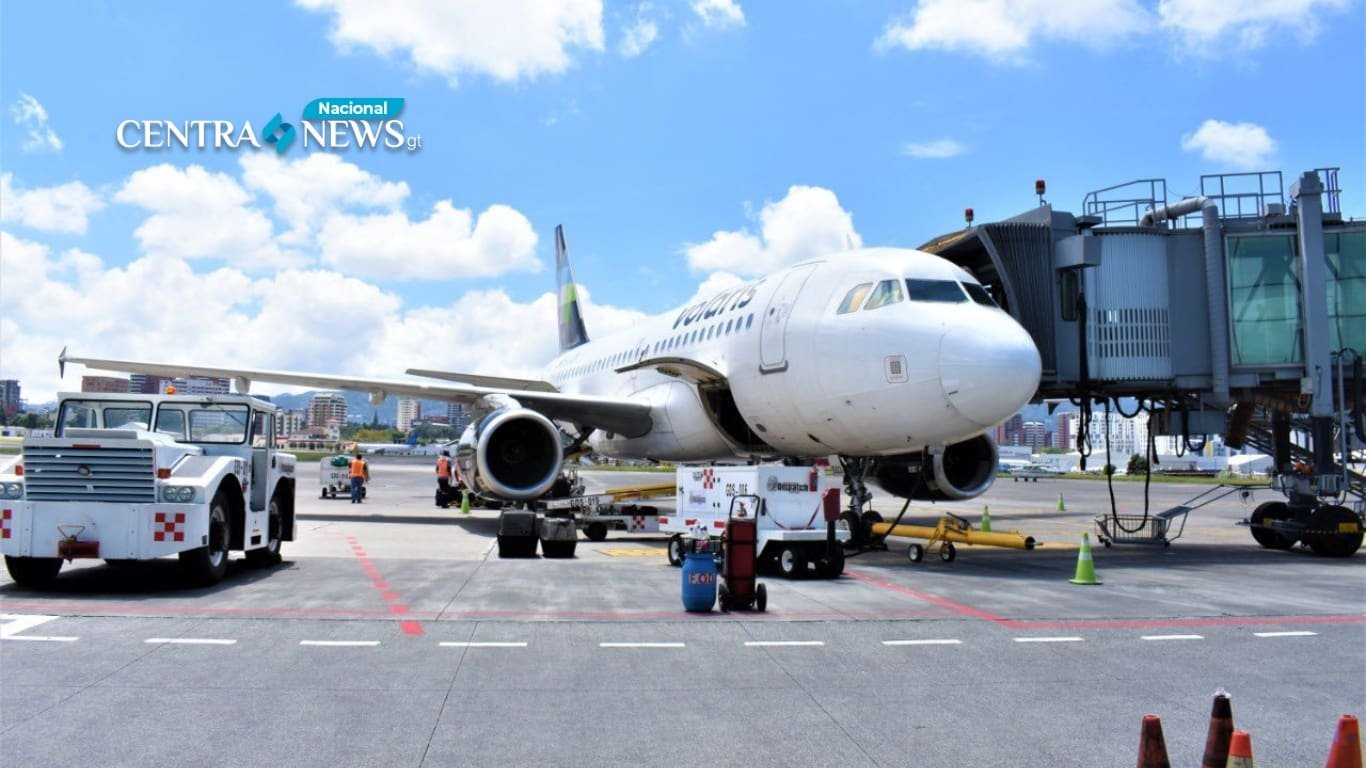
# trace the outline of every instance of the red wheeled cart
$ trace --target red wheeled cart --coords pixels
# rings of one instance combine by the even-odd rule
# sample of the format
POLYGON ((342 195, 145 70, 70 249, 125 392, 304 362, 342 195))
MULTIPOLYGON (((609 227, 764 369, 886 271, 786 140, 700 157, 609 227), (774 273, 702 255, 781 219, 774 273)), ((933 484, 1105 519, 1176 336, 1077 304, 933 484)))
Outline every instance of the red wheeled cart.
POLYGON ((722 611, 737 610, 755 610, 761 612, 766 610, 767 597, 765 584, 756 584, 757 556, 757 521, 763 501, 758 495, 738 495, 732 497, 726 525, 722 535, 722 581, 718 588, 719 606, 722 611))

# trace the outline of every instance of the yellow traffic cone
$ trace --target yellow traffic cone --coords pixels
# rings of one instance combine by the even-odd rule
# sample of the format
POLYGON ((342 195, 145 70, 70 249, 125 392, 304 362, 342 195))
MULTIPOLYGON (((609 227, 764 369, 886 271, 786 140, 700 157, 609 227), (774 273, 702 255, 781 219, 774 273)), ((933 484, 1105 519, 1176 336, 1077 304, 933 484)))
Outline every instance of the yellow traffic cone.
POLYGON ((1069 582, 1078 585, 1099 585, 1103 583, 1096 577, 1088 533, 1083 532, 1081 545, 1074 577, 1069 582))
POLYGON ((1059 496, 1056 509, 1060 512, 1065 511, 1065 505, 1063 496, 1060 492, 1059 496))
POLYGON ((988 533, 992 531, 989 513, 989 506, 984 505, 983 513, 980 524, 979 530, 984 533, 988 533))
POLYGON ((469 493, 467 489, 462 492, 462 499, 460 509, 461 514, 470 514, 471 509, 470 504, 469 493))

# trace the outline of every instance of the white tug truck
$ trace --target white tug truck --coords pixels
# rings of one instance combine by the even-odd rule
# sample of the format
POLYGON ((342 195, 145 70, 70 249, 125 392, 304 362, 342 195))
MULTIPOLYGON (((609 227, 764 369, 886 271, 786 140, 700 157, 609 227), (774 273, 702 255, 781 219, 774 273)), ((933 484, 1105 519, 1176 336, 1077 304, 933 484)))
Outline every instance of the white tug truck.
POLYGON ((276 451, 277 407, 266 401, 244 395, 164 395, 61 393, 53 437, 27 437, 18 456, 0 457, 0 548, 11 578, 22 587, 40 587, 55 579, 65 559, 101 558, 113 565, 176 554, 190 579, 201 586, 217 583, 226 573, 230 551, 243 551, 253 565, 277 563, 282 541, 294 540, 295 455, 276 451))

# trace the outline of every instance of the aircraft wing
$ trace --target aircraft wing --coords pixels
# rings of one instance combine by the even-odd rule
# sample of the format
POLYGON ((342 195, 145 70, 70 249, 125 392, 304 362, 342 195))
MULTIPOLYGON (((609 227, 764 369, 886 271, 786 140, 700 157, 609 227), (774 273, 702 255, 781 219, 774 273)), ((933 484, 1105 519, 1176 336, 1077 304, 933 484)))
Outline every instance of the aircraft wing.
POLYGON ((391 395, 472 404, 487 396, 500 395, 511 398, 551 419, 596 428, 630 437, 645 435, 652 426, 649 405, 625 399, 501 387, 488 387, 465 384, 435 384, 306 373, 224 368, 181 364, 112 360, 70 356, 63 350, 58 363, 63 369, 67 362, 82 364, 90 368, 165 376, 202 376, 234 379, 238 392, 248 392, 252 381, 304 386, 326 389, 366 392, 376 399, 391 395))
POLYGON ((522 391, 556 392, 555 387, 548 382, 541 380, 500 377, 425 369, 411 368, 404 373, 416 376, 463 383, 481 387, 522 391))

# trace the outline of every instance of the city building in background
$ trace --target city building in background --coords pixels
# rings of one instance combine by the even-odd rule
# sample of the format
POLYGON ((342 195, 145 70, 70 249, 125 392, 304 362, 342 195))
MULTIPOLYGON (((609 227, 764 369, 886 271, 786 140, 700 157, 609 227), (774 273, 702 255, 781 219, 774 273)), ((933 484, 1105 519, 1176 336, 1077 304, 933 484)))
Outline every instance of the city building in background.
POLYGON ((132 374, 129 378, 128 392, 132 393, 151 394, 160 394, 164 392, 166 381, 164 377, 152 375, 140 374, 132 374))
POLYGON ((11 418, 21 410, 21 388, 19 382, 13 379, 0 380, 0 412, 7 418, 11 418))
POLYGON ((398 430, 406 433, 413 427, 414 423, 420 421, 422 417, 421 403, 417 399, 403 398, 397 401, 397 409, 396 426, 398 430))
POLYGON ((119 377, 97 376, 83 376, 81 383, 81 392, 96 393, 128 393, 130 389, 128 380, 119 377))
POLYGON ((222 377, 196 377, 175 378, 172 382, 177 389, 178 393, 185 395, 191 394, 200 395, 230 394, 230 379, 222 377))
POLYGON ((344 395, 337 393, 321 393, 314 396, 309 404, 308 411, 307 424, 310 429, 324 427, 332 424, 339 430, 342 425, 346 424, 348 408, 344 395))

